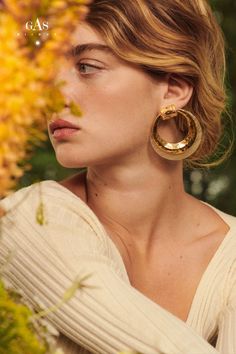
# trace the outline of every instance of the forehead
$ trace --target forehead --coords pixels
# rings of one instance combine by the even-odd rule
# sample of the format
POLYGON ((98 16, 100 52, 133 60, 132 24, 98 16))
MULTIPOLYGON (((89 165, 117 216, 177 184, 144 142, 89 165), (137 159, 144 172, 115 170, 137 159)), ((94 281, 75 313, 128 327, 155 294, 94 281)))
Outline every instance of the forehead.
POLYGON ((74 46, 85 43, 94 42, 101 44, 106 44, 105 42, 99 33, 98 33, 88 24, 84 22, 81 22, 77 27, 73 34, 72 33, 72 38, 71 42, 72 46, 74 46))

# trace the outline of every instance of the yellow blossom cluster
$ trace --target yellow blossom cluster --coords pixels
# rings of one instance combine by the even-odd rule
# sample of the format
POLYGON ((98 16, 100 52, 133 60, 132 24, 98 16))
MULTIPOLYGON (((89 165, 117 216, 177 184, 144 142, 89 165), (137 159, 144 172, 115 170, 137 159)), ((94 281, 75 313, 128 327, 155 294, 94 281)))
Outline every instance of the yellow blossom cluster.
MULTIPOLYGON (((34 146, 46 139, 46 119, 51 113, 61 110, 64 106, 64 101, 60 90, 60 86, 55 84, 56 67, 55 63, 64 51, 68 50, 68 38, 76 25, 85 15, 88 9, 87 5, 91 0, 27 0, 5 0, 4 4, 0 10, 0 73, 1 81, 0 104, 0 197, 7 195, 15 186, 18 180, 29 166, 23 162, 31 155, 34 146), (40 33, 36 25, 41 22, 47 23, 47 33, 40 33), (25 27, 27 23, 36 23, 35 27, 30 29, 25 27)), ((82 114, 73 104, 73 113, 82 114)))

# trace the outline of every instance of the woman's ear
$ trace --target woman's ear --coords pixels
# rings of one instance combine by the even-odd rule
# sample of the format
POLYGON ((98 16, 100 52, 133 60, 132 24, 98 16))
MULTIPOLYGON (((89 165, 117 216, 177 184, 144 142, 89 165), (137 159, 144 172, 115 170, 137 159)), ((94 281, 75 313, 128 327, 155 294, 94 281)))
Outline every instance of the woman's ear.
POLYGON ((186 106, 190 100, 193 92, 193 88, 191 84, 182 78, 181 77, 180 75, 176 74, 168 74, 166 78, 167 82, 167 86, 165 94, 163 98, 163 105, 166 106, 171 105, 169 104, 174 104, 178 110, 179 109, 182 108, 186 106))

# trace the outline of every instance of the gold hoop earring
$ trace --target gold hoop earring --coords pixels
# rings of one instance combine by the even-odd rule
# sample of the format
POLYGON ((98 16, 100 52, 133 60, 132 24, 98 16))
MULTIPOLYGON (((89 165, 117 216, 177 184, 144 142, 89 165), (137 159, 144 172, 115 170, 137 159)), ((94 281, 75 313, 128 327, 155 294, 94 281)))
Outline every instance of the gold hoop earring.
POLYGON ((202 129, 200 124, 198 120, 191 112, 181 109, 176 110, 175 105, 171 105, 162 109, 160 113, 156 118, 153 124, 151 131, 150 141, 152 146, 156 153, 166 159, 171 160, 182 160, 192 155, 198 148, 201 142, 202 136, 202 129), (174 143, 170 143, 161 138, 157 132, 158 124, 161 120, 166 120, 178 117, 178 114, 182 116, 186 119, 188 131, 186 136, 180 142, 174 143))

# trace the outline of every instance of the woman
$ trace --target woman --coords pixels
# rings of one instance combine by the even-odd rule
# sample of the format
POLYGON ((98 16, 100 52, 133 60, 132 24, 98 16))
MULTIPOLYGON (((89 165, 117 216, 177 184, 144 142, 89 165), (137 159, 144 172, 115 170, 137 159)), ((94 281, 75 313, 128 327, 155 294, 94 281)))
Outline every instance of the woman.
POLYGON ((236 326, 236 218, 221 211, 189 195, 184 189, 183 168, 189 166, 204 166, 203 160, 214 152, 222 133, 221 114, 225 107, 224 76, 224 40, 220 29, 209 7, 203 0, 94 0, 86 19, 72 35, 72 49, 60 71, 59 78, 66 82, 63 91, 68 105, 71 100, 78 102, 83 112, 82 120, 72 116, 67 105, 61 114, 54 116, 48 126, 51 141, 59 163, 68 168, 87 167, 86 171, 60 182, 46 181, 23 189, 2 201, 1 205, 9 211, 3 220, 1 258, 2 263, 9 250, 17 250, 4 275, 16 286, 21 287, 31 302, 36 297, 44 307, 55 304, 77 276, 90 275, 84 285, 69 302, 49 317, 62 334, 59 342, 68 353, 88 353, 113 353, 130 348, 144 353, 187 354, 236 354, 236 341, 234 337, 236 326), (35 223, 34 214, 41 200, 44 204, 46 222, 35 223))

